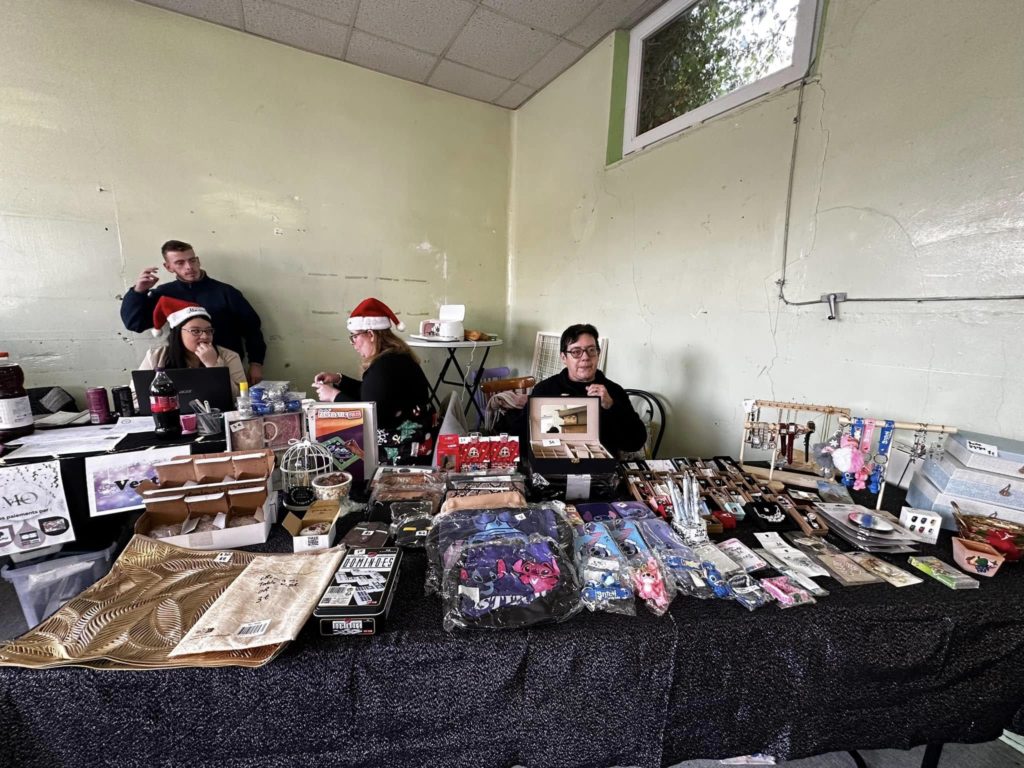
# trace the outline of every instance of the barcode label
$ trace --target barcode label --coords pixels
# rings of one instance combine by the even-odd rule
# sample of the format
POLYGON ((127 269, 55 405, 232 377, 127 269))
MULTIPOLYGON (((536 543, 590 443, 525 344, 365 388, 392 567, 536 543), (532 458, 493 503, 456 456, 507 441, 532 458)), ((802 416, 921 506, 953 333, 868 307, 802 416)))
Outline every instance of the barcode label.
POLYGON ((231 552, 221 552, 217 554, 214 560, 216 563, 220 563, 225 564, 231 562, 233 555, 231 552))
POLYGON ((256 636, 264 634, 270 626, 271 620, 267 619, 257 622, 248 623, 241 626, 235 634, 239 636, 256 636))

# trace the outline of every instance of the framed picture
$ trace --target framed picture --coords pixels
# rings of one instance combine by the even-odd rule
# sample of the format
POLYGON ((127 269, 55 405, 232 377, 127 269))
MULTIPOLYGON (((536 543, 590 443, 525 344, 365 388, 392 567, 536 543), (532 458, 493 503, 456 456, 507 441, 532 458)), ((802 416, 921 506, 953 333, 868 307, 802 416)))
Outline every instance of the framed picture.
POLYGON ((307 407, 307 429, 310 440, 320 443, 329 450, 334 458, 335 469, 350 472, 356 480, 371 479, 378 463, 377 452, 377 436, 375 402, 354 402, 350 403, 315 403, 307 407))
POLYGON ((144 450, 85 457, 85 470, 90 516, 95 517, 131 511, 138 511, 144 508, 142 499, 134 489, 143 481, 148 479, 156 482, 158 477, 152 465, 169 460, 187 450, 186 445, 144 450))

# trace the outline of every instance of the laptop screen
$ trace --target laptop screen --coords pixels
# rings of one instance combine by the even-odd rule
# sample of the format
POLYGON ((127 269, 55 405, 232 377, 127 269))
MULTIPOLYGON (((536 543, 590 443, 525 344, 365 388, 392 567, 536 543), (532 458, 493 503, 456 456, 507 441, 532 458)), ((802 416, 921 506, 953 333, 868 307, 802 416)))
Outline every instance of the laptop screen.
MULTIPOLYGON (((185 415, 195 412, 190 402, 197 399, 202 402, 208 402, 209 406, 224 411, 234 410, 234 398, 228 368, 221 367, 199 368, 165 369, 168 375, 177 388, 180 411, 185 415)), ((132 370, 132 380, 138 397, 139 411, 140 415, 151 415, 148 393, 156 374, 156 370, 132 370)))

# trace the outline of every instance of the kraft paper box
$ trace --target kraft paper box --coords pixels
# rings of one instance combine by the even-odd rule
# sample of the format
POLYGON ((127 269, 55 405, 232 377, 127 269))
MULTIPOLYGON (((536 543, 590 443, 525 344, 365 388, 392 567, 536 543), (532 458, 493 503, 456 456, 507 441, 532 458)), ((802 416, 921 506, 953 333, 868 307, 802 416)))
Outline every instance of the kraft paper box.
POLYGON ((340 505, 338 501, 315 501, 301 517, 290 511, 281 524, 292 536, 293 552, 302 552, 329 548, 332 544, 335 536, 340 515, 340 505), (329 528, 326 533, 301 535, 303 529, 318 523, 327 524, 329 528))
POLYGON ((272 518, 276 519, 277 494, 265 488, 207 494, 166 496, 146 501, 146 510, 135 524, 135 533, 148 536, 153 529, 170 525, 182 525, 182 534, 163 538, 159 541, 177 546, 204 550, 232 548, 262 543, 267 540, 272 518), (214 515, 214 531, 195 531, 198 520, 203 515, 214 515), (257 522, 230 528, 230 520, 241 516, 254 516, 257 522))

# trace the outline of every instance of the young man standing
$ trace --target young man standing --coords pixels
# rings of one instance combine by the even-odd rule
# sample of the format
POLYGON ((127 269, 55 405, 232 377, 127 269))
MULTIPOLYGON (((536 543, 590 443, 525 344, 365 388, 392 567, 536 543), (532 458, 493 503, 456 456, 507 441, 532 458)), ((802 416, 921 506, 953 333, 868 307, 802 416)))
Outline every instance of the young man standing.
POLYGON ((134 287, 126 292, 122 300, 121 319, 129 331, 142 332, 153 327, 153 311, 159 298, 165 296, 195 303, 203 307, 209 312, 216 334, 216 343, 248 358, 250 382, 254 384, 262 380, 266 344, 262 334, 260 317, 240 291, 228 284, 213 279, 204 272, 191 244, 171 239, 161 246, 165 269, 175 276, 175 280, 157 286, 159 267, 148 267, 141 272, 134 287))

